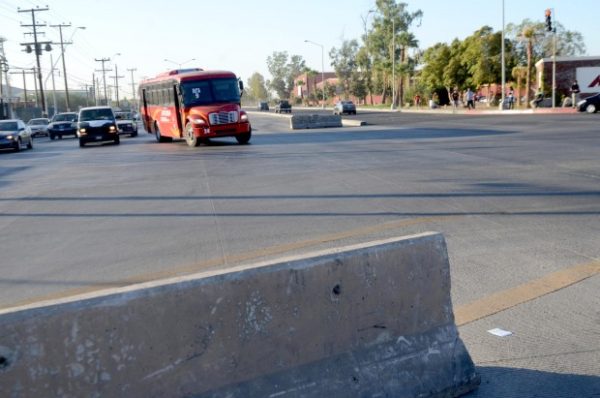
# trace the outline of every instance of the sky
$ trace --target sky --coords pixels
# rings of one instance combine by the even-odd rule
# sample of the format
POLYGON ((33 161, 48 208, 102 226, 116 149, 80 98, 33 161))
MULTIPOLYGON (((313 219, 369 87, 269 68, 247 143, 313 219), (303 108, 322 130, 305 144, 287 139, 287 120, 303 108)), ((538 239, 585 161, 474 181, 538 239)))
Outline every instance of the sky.
MULTIPOLYGON (((185 63, 184 67, 231 70, 245 81, 256 71, 270 79, 265 59, 275 51, 285 51, 302 56, 310 68, 321 71, 321 47, 304 41, 309 40, 323 45, 325 50, 325 70, 332 70, 328 54, 331 48, 340 46, 343 40, 359 39, 364 30, 362 16, 370 24, 373 17, 368 11, 375 8, 375 0, 229 0, 225 2, 202 0, 128 0, 0 0, 0 36, 5 38, 5 54, 11 67, 31 67, 35 65, 35 55, 23 52, 19 43, 32 40, 20 23, 31 24, 31 13, 18 13, 16 8, 27 9, 48 6, 49 10, 36 13, 38 22, 50 24, 71 23, 72 27, 63 29, 64 40, 72 39, 73 44, 66 46, 65 57, 70 89, 92 83, 92 74, 102 65, 94 59, 112 58, 106 66, 114 70, 106 75, 114 75, 115 65, 125 78, 120 80, 121 97, 131 95, 131 74, 125 70, 135 68, 134 81, 153 76, 168 69, 177 68, 176 63, 185 63), (74 29, 80 25, 86 29, 74 29)), ((422 49, 439 42, 449 42, 456 38, 463 39, 485 24, 497 30, 502 29, 502 0, 404 0, 412 11, 423 10, 423 21, 413 29, 422 49)), ((584 37, 588 55, 600 55, 600 38, 596 31, 598 0, 504 0, 505 23, 518 23, 526 18, 543 21, 545 8, 554 8, 553 17, 570 30, 579 31, 584 37)), ((46 27, 39 29, 47 33, 40 40, 59 41, 58 28, 46 27)), ((50 53, 45 51, 41 61, 45 80, 50 74, 50 53)), ((51 53, 55 63, 60 57, 60 46, 55 44, 51 53)), ((60 76, 56 75, 57 89, 62 89, 62 65, 59 61, 60 76)), ((22 87, 22 79, 11 75, 12 86, 22 87)), ((31 79, 27 87, 34 87, 31 79)))

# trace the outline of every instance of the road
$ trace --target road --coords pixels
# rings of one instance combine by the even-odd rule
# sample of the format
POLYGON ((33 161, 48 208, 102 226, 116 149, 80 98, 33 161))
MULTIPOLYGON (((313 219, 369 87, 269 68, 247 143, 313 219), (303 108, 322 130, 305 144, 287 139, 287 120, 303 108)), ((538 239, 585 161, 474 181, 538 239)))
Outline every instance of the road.
POLYGON ((360 242, 428 231, 444 232, 451 260, 452 295, 460 331, 484 379, 480 390, 469 397, 547 396, 598 397, 600 386, 600 154, 600 134, 597 115, 545 115, 499 116, 395 114, 369 114, 369 127, 289 131, 287 119, 252 112, 254 135, 250 145, 240 146, 232 139, 223 139, 195 149, 182 143, 159 144, 143 131, 138 138, 123 138, 120 145, 79 148, 75 140, 36 139, 34 150, 17 153, 0 153, 0 243, 3 249, 0 270, 0 308, 95 290, 360 242), (496 326, 514 333, 501 339, 486 332, 496 326))

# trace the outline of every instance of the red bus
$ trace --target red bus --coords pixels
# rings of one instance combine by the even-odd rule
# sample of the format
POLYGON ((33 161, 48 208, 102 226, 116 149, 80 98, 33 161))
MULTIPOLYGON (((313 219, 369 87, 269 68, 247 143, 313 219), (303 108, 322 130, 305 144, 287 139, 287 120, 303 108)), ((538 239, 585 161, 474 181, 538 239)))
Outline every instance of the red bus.
POLYGON ((235 137, 239 144, 247 144, 251 137, 251 126, 246 112, 241 109, 241 94, 243 90, 243 83, 230 71, 205 71, 201 69, 182 69, 165 72, 153 78, 142 81, 139 86, 140 96, 140 114, 146 131, 150 134, 154 134, 158 142, 169 142, 175 139, 184 139, 189 146, 197 146, 213 137, 235 137))

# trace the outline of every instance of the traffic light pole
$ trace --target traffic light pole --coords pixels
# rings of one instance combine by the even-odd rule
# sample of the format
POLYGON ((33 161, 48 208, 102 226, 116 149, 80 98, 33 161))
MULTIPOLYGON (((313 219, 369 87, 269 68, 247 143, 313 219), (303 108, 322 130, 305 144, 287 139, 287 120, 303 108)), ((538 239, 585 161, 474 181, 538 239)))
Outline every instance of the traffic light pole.
MULTIPOLYGON (((552 76, 552 108, 556 108, 556 49, 557 45, 556 40, 557 42, 556 33, 556 27, 552 30, 553 38, 553 53, 552 76)), ((552 13, 556 17, 554 8, 553 10, 552 8, 552 13)))
MULTIPOLYGON (((27 13, 31 12, 32 21, 32 25, 20 25, 23 27, 33 27, 34 45, 34 49, 36 57, 37 69, 37 76, 39 83, 40 87, 41 99, 41 104, 42 112, 48 113, 47 111, 44 94, 41 69, 40 60, 40 55, 41 49, 40 44, 37 39, 37 27, 46 25, 36 24, 35 12, 48 11, 49 9, 48 7, 44 8, 39 8, 39 7, 35 9, 18 10, 19 13, 27 12, 27 13)), ((28 43, 21 43, 26 45, 28 43)))

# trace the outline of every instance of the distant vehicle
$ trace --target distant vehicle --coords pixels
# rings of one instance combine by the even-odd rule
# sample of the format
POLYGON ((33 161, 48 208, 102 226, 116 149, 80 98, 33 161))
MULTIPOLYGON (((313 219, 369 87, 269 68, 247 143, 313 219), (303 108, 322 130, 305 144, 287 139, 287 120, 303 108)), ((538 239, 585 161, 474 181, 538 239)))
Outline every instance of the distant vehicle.
POLYGON ((48 130, 49 136, 51 140, 55 140, 57 138, 61 139, 65 136, 71 135, 77 137, 77 126, 78 114, 74 112, 66 112, 64 113, 59 113, 54 116, 48 126, 48 130))
POLYGON ((286 112, 287 113, 291 113, 292 111, 292 105, 286 100, 280 100, 277 104, 275 108, 275 113, 282 113, 286 112))
POLYGON ((36 118, 30 120, 27 124, 30 130, 33 137, 44 136, 48 136, 48 127, 50 120, 46 118, 36 118))
POLYGON ((259 111, 269 111, 269 106, 268 102, 264 101, 260 101, 257 107, 259 111))
POLYGON ((128 134, 132 137, 136 137, 138 135, 138 131, 137 122, 135 121, 131 112, 115 112, 115 117, 118 129, 119 135, 128 134))
POLYGON ((352 114, 356 115, 356 108, 355 104, 351 101, 338 101, 335 105, 333 110, 333 114, 335 115, 352 114))
POLYGON ((33 138, 30 130, 22 120, 16 119, 0 120, 0 148, 5 149, 12 149, 17 152, 22 150, 25 145, 29 149, 33 149, 33 138))
POLYGON ((79 143, 80 147, 84 147, 87 143, 94 142, 102 142, 111 141, 117 145, 120 143, 117 124, 112 108, 105 106, 90 107, 82 108, 79 113, 78 131, 79 143))
POLYGON ((247 113, 241 109, 241 96, 243 92, 243 83, 234 73, 226 71, 205 71, 195 68, 164 72, 153 78, 142 81, 139 86, 141 106, 140 113, 144 127, 148 133, 154 134, 158 142, 169 142, 175 139, 185 139, 188 146, 195 147, 212 138, 221 137, 234 137, 239 144, 246 144, 251 140, 252 130, 247 113))
POLYGON ((577 108, 579 112, 596 113, 600 108, 600 93, 586 98, 582 100, 577 103, 577 108))

